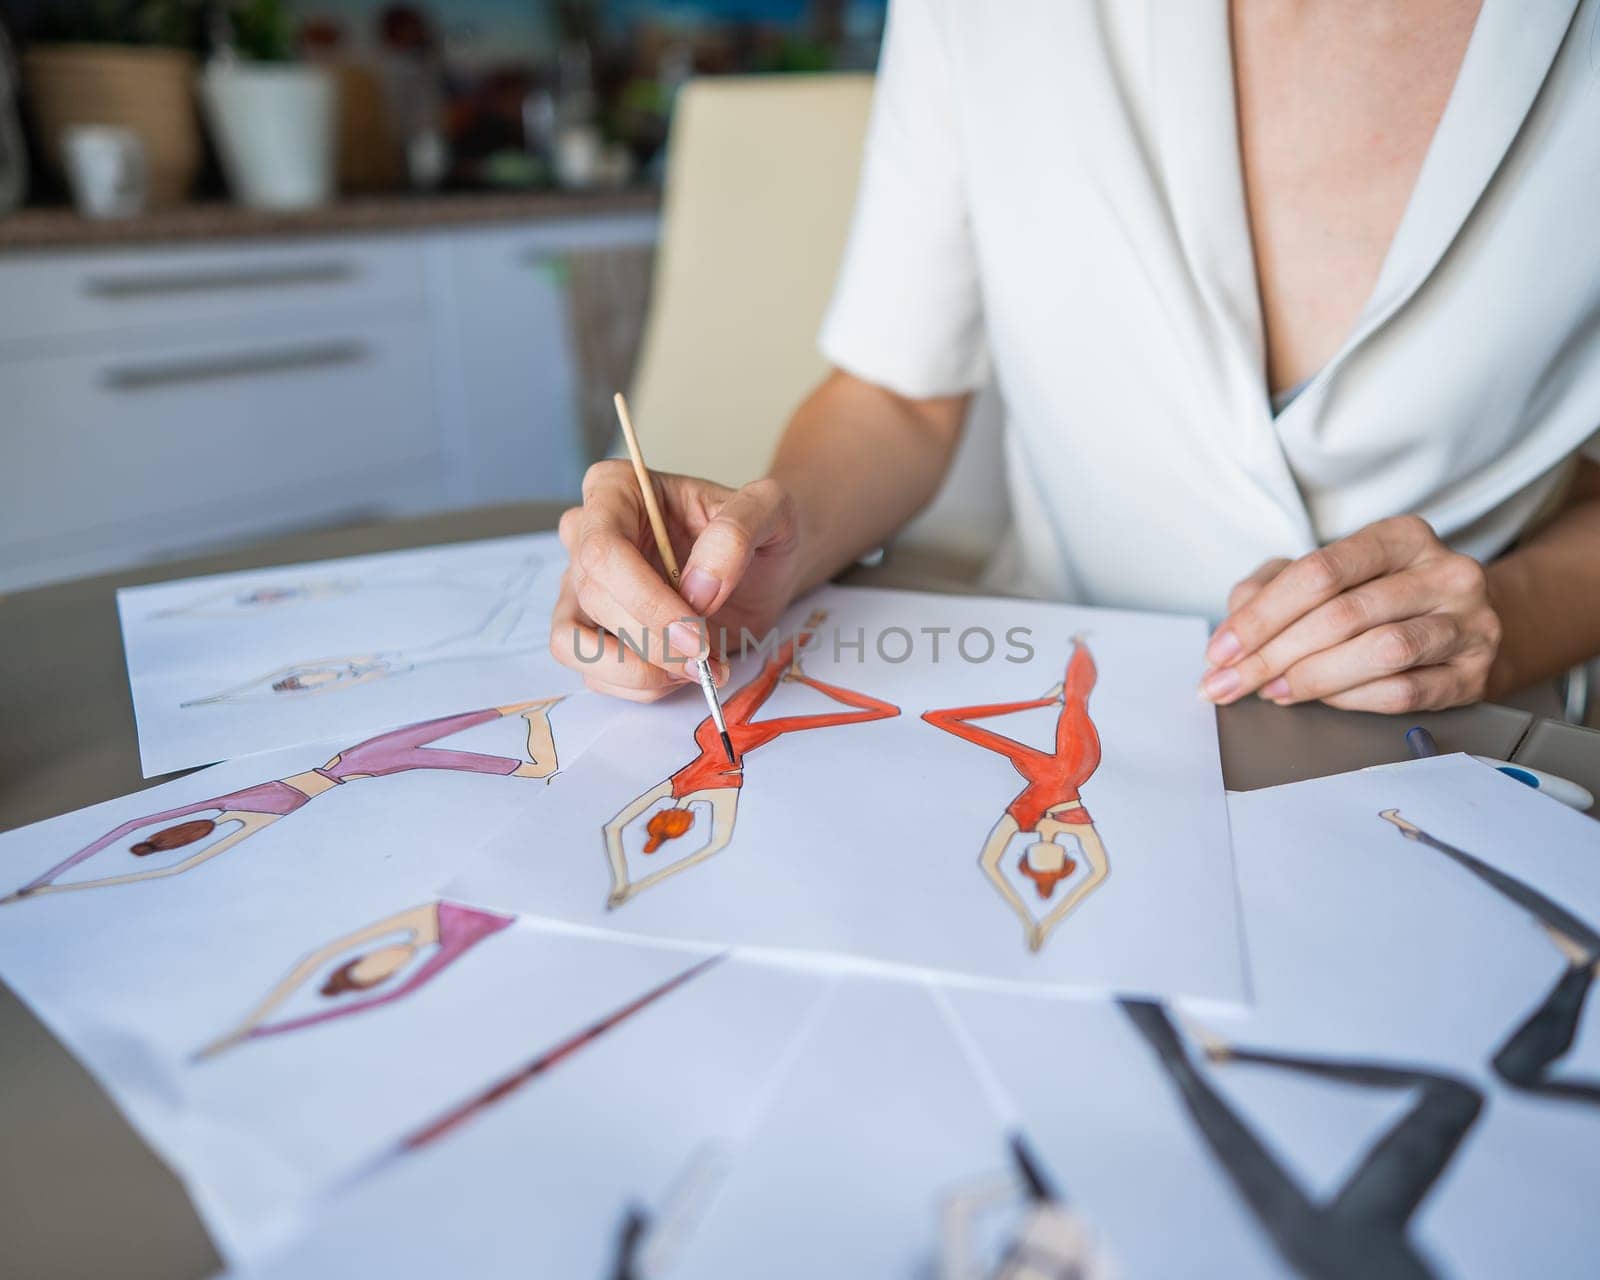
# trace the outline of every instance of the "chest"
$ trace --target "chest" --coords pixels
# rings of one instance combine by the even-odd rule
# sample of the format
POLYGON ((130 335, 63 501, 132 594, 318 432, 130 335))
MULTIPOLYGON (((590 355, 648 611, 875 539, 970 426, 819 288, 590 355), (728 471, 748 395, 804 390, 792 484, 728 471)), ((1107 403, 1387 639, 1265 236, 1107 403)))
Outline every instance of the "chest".
POLYGON ((1480 0, 1422 0, 1405 6, 1319 3, 1275 5, 1233 0, 1229 21, 1241 170, 1263 319, 1267 367, 1273 387, 1286 387, 1311 376, 1338 348, 1373 288, 1454 85, 1477 15, 1480 0))

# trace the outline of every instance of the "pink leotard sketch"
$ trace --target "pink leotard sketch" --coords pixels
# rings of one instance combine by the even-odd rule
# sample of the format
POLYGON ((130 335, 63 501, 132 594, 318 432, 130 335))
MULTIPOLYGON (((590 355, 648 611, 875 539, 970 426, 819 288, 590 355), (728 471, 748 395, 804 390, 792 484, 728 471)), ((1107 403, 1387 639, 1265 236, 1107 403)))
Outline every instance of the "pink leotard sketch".
POLYGON ((510 926, 515 918, 448 902, 436 902, 399 912, 326 944, 300 961, 241 1024, 199 1052, 198 1058, 210 1058, 240 1044, 310 1028, 394 1003, 429 983, 481 942, 510 926), (324 1006, 298 1015, 273 1019, 274 1014, 318 976, 323 979, 317 992, 324 1006))
POLYGON ((45 894, 163 878, 185 872, 291 815, 334 788, 364 779, 428 770, 528 778, 549 778, 559 767, 548 714, 559 696, 444 717, 377 735, 333 756, 322 766, 219 796, 132 819, 113 829, 0 900, 1 905, 45 894), (430 745, 460 733, 516 714, 527 720, 526 760, 457 750, 430 745), (107 858, 128 868, 91 880, 59 881, 61 877, 91 859, 107 858), (143 860, 178 849, 195 850, 171 865, 144 866, 143 860))

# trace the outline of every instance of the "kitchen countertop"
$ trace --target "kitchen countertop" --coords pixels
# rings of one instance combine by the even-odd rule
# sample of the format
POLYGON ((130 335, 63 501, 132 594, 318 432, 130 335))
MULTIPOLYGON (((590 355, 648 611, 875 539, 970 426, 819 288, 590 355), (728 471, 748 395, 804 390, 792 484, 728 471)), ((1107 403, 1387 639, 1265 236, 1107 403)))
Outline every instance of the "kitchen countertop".
POLYGON ((416 231, 437 227, 558 219, 624 213, 655 212, 661 197, 654 188, 632 188, 620 191, 589 193, 543 191, 508 193, 388 194, 347 198, 317 209, 291 212, 253 211, 219 200, 198 202, 125 220, 84 219, 68 206, 28 208, 0 217, 0 252, 122 247, 139 244, 216 239, 279 238, 347 233, 362 234, 416 231))

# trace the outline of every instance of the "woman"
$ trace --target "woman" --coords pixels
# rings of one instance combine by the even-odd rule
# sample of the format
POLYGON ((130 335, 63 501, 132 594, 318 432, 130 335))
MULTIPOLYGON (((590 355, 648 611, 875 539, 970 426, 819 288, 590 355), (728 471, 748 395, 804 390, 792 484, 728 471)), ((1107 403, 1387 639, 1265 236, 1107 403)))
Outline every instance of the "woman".
POLYGON ((1450 1164, 1483 1109, 1483 1094, 1466 1081, 1424 1068, 1326 1060, 1239 1049, 1207 1037, 1201 1046, 1209 1062, 1250 1064, 1355 1087, 1412 1094, 1411 1106, 1377 1138, 1344 1182, 1328 1195, 1313 1196, 1247 1125, 1226 1095, 1214 1087, 1192 1060, 1166 1009, 1153 1001, 1123 999, 1122 1008, 1158 1058, 1211 1151, 1278 1250, 1298 1274, 1318 1280, 1342 1280, 1347 1277, 1382 1277, 1386 1280, 1424 1280, 1435 1273, 1408 1234, 1411 1219, 1450 1164))
MULTIPOLYGON (((1600 651, 1600 467, 1600 319, 1600 132, 1593 125, 1598 0, 1224 0, 977 4, 892 0, 854 226, 820 345, 834 370, 794 415, 767 476, 736 491, 694 477, 658 477, 690 608, 730 635, 766 629, 792 598, 888 540, 937 490, 955 453, 971 394, 993 378, 1005 402, 1013 529, 989 581, 1012 593, 1224 617, 1209 646, 1205 695, 1394 712, 1471 702, 1549 679, 1600 651)), ((586 664, 599 632, 659 635, 684 605, 647 558, 648 523, 627 462, 597 465, 561 529, 572 561, 551 630, 554 652, 606 692, 651 699, 683 682, 674 654, 644 660, 608 641, 609 662, 586 664)))
POLYGON ((1029 701, 926 712, 922 718, 932 725, 1006 757, 1027 783, 990 833, 980 857, 980 867, 1022 921, 1029 950, 1039 951, 1055 927, 1107 878, 1109 868, 1103 845, 1078 791, 1100 764, 1100 742, 1087 710, 1087 699, 1096 677, 1093 660, 1081 637, 1075 637, 1064 680, 1041 698, 1029 701), (1054 752, 1044 752, 968 722, 972 719, 1010 714, 1059 704, 1054 752), (1001 861, 1012 840, 1020 833, 1035 836, 1017 862, 1017 872, 1031 881, 1042 905, 1050 901, 1062 881, 1071 881, 1080 865, 1059 842, 1065 839, 1081 851, 1088 870, 1039 920, 1005 874, 1001 861))
POLYGON ((818 610, 809 616, 800 634, 786 642, 761 672, 724 702, 724 714, 737 763, 728 765, 716 726, 709 716, 701 721, 694 735, 701 754, 664 782, 635 799, 604 826, 604 838, 613 881, 607 908, 617 908, 642 891, 722 851, 732 839, 747 754, 785 734, 891 718, 900 714, 897 706, 808 677, 799 668, 799 654, 827 614, 818 610), (668 841, 680 839, 694 829, 694 805, 705 804, 710 812, 710 831, 705 846, 636 880, 630 879, 622 834, 637 818, 665 799, 672 803, 649 818, 643 854, 654 855, 668 841), (782 681, 803 684, 856 711, 778 717, 758 722, 752 719, 782 681))
POLYGON ((432 980, 478 943, 513 924, 514 918, 447 902, 437 902, 402 911, 331 942, 303 959, 238 1027, 195 1054, 197 1059, 209 1058, 247 1041, 303 1029, 397 1001, 432 980), (327 1008, 274 1022, 269 1020, 299 989, 341 955, 346 960, 326 975, 318 993, 331 1003, 327 1008), (386 985, 410 967, 412 971, 404 981, 367 995, 386 985))
POLYGON ((348 782, 421 770, 438 770, 527 778, 549 778, 559 768, 548 714, 560 696, 440 718, 381 734, 338 754, 321 767, 126 822, 0 900, 1 905, 45 894, 156 879, 180 874, 228 850, 333 789, 348 782), (527 760, 454 750, 430 745, 472 728, 519 713, 527 722, 527 760), (149 832, 126 846, 125 852, 137 860, 198 845, 199 849, 174 864, 121 871, 95 879, 57 883, 58 877, 134 835, 149 832))
POLYGON ((1600 931, 1526 883, 1433 836, 1403 818, 1397 809, 1380 813, 1408 839, 1441 852, 1541 923, 1566 964, 1547 998, 1511 1035, 1495 1054, 1491 1062, 1498 1075, 1513 1088, 1552 1099, 1600 1104, 1600 1080, 1552 1078, 1552 1069, 1572 1049, 1600 960, 1600 931))

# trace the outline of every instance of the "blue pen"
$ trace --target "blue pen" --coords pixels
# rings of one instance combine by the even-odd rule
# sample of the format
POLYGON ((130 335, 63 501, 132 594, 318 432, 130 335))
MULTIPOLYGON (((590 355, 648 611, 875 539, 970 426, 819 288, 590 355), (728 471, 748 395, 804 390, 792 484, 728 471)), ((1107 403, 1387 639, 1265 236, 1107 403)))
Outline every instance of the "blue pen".
POLYGON ((1406 732, 1405 739, 1414 757, 1418 759, 1433 757, 1439 755, 1439 749, 1429 730, 1420 726, 1414 726, 1406 732))
MULTIPOLYGON (((1588 790, 1569 780, 1521 765, 1474 754, 1473 758, 1511 778, 1579 811, 1585 811, 1594 806, 1594 797, 1588 790)), ((1438 756, 1439 749, 1430 732, 1420 725, 1406 731, 1406 741, 1414 757, 1421 759, 1438 756)))

